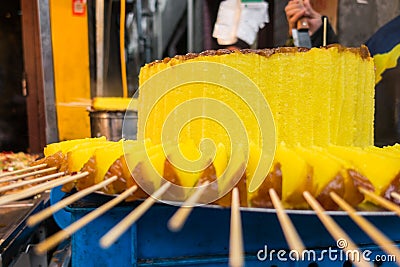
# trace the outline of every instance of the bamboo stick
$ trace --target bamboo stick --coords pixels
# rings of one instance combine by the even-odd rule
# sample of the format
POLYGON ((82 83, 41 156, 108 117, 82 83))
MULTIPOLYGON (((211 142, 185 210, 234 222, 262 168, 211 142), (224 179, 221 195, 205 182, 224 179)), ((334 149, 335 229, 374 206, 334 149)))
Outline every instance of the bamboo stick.
POLYGON ((330 192, 330 196, 335 202, 339 207, 346 211, 355 223, 371 237, 371 239, 375 241, 388 255, 394 255, 397 263, 400 267, 400 251, 392 241, 386 237, 383 233, 367 220, 363 217, 357 213, 355 209, 334 192, 330 192))
POLYGON ((117 180, 118 176, 114 176, 110 178, 92 186, 82 190, 70 196, 59 201, 53 205, 29 217, 27 221, 27 225, 32 227, 47 218, 51 216, 51 215, 64 208, 68 205, 100 189, 117 180))
POLYGON ((1 179, 0 178, 0 183, 5 182, 21 179, 31 176, 32 176, 48 172, 57 170, 57 168, 55 167, 50 167, 52 168, 43 169, 27 173, 19 175, 13 176, 8 177, 8 176, 1 179))
POLYGON ((73 223, 66 228, 58 232, 37 245, 35 249, 38 254, 44 254, 50 249, 54 247, 59 243, 69 237, 77 231, 103 214, 118 204, 125 199, 135 191, 137 190, 137 186, 135 185, 128 189, 118 196, 109 201, 103 205, 95 209, 77 221, 73 223))
POLYGON ((400 207, 392 202, 364 188, 360 187, 358 187, 359 191, 366 196, 370 197, 372 199, 381 206, 389 210, 395 212, 399 217, 400 215, 400 207))
POLYGON ((209 183, 209 181, 204 182, 199 188, 198 187, 195 193, 189 197, 175 213, 170 219, 168 223, 168 228, 172 231, 176 232, 182 229, 182 228, 191 212, 193 208, 193 206, 197 204, 197 202, 207 187, 209 183))
POLYGON ((86 172, 84 172, 71 176, 67 176, 59 178, 30 188, 26 189, 14 194, 7 195, 0 197, 0 206, 11 202, 33 196, 44 191, 58 186, 84 177, 88 175, 90 173, 86 172))
POLYGON ((239 192, 237 187, 235 187, 232 192, 231 212, 230 231, 230 238, 229 261, 229 265, 233 267, 240 267, 244 265, 244 254, 242 230, 242 227, 240 211, 240 205, 239 192))
POLYGON ((391 195, 391 197, 396 199, 400 201, 400 194, 396 192, 392 192, 391 195))
POLYGON ((5 172, 0 174, 0 178, 6 177, 21 173, 28 171, 29 171, 41 168, 47 166, 47 164, 40 164, 38 165, 29 167, 22 169, 17 170, 9 172, 5 172))
POLYGON ((277 216, 290 249, 296 251, 300 253, 302 253, 305 248, 303 243, 301 239, 292 222, 282 206, 281 202, 275 190, 271 188, 269 192, 273 205, 276 210, 277 216))
POLYGON ((14 189, 20 187, 27 185, 41 182, 53 179, 64 175, 66 173, 62 172, 60 172, 58 173, 52 174, 29 180, 25 180, 8 185, 0 187, 0 193, 14 189))
MULTIPOLYGON (((359 249, 350 238, 330 216, 329 216, 318 202, 309 192, 306 191, 302 193, 304 197, 308 203, 316 213, 316 214, 325 227, 334 239, 339 243, 339 241, 343 241, 344 245, 340 248, 350 253, 355 252, 353 251, 358 251, 358 255, 362 255, 359 249)), ((368 263, 360 256, 359 260, 352 262, 357 266, 366 267, 371 265, 368 263)))
POLYGON ((141 204, 137 207, 115 226, 100 239, 100 243, 101 247, 105 249, 109 247, 133 224, 155 203, 157 199, 163 195, 171 185, 171 183, 167 182, 157 190, 154 194, 150 196, 141 204))

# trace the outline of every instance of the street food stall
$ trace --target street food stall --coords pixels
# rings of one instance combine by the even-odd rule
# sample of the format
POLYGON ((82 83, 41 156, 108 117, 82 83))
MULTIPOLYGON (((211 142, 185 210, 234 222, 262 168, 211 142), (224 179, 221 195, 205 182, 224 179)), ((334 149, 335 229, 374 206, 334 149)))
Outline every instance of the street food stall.
MULTIPOLYGON (((263 48, 258 48, 264 35, 258 33, 255 44, 249 48, 204 49, 210 40, 201 42, 197 32, 208 30, 212 39, 209 17, 222 21, 220 15, 209 16, 214 4, 209 1, 100 1, 21 1, 24 23, 24 48, 30 149, 24 153, 2 153, 0 179, 0 266, 319 266, 400 266, 400 234, 396 226, 400 213, 400 146, 395 139, 378 145, 376 136, 375 71, 374 59, 365 45, 326 44, 321 47, 277 47, 271 38, 263 48)), ((280 4, 275 1, 226 1, 226 6, 240 9, 243 14, 259 14, 260 8, 266 8, 259 20, 270 29, 279 24, 277 11, 280 4)), ((314 0, 314 5, 330 19, 335 30, 340 31, 340 19, 335 19, 341 2, 330 5, 314 0)), ((311 37, 298 27, 299 39, 311 37)), ((269 31, 267 37, 280 36, 269 31)))

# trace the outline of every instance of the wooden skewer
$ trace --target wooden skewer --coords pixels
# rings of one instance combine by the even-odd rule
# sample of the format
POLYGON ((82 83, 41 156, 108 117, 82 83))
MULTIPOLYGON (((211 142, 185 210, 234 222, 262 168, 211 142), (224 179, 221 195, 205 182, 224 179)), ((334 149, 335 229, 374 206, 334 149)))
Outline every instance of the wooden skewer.
POLYGON ((400 194, 399 194, 396 192, 392 192, 391 195, 391 197, 396 199, 400 201, 400 194))
POLYGON ((48 172, 57 170, 57 167, 50 167, 52 168, 48 168, 39 170, 36 171, 23 174, 20 175, 7 177, 0 179, 0 183, 5 182, 16 180, 24 178, 31 176, 48 172))
POLYGON ((66 228, 58 232, 37 245, 35 249, 38 254, 43 254, 47 252, 47 251, 55 246, 63 240, 69 237, 77 231, 103 214, 118 204, 125 199, 130 195, 137 190, 137 186, 135 185, 126 190, 121 194, 109 201, 103 205, 95 209, 77 221, 73 223, 66 228))
POLYGON ((137 207, 122 220, 104 235, 100 240, 100 244, 102 248, 108 248, 133 224, 155 203, 157 199, 163 195, 171 185, 169 181, 159 188, 154 194, 150 196, 141 204, 137 207))
POLYGON ((330 192, 330 196, 339 207, 346 211, 356 224, 362 229, 389 255, 395 255, 396 261, 400 266, 400 251, 392 241, 386 237, 383 233, 367 220, 363 217, 357 213, 355 209, 334 192, 330 192))
POLYGON ((193 208, 193 206, 197 204, 197 202, 203 193, 209 183, 209 181, 207 181, 204 183, 197 189, 195 193, 189 197, 175 213, 170 219, 168 223, 168 228, 172 231, 176 232, 182 229, 182 228, 191 212, 193 208))
POLYGON ((323 46, 326 46, 327 44, 327 18, 325 15, 323 18, 323 46))
POLYGON ((0 197, 0 206, 8 203, 14 201, 26 198, 35 195, 44 191, 58 186, 84 177, 88 175, 90 173, 86 172, 85 172, 70 176, 66 176, 47 182, 41 184, 21 191, 17 193, 13 194, 7 195, 0 197))
POLYGON ((240 210, 240 202, 238 189, 239 188, 235 187, 232 192, 231 212, 230 231, 230 238, 229 261, 229 266, 239 267, 244 265, 244 255, 242 229, 240 210))
POLYGON ((3 192, 10 190, 27 185, 41 182, 45 181, 62 176, 65 174, 64 172, 61 172, 57 173, 48 175, 33 179, 28 180, 24 180, 20 182, 18 182, 5 186, 0 187, 0 193, 3 192))
POLYGON ((38 165, 29 167, 22 169, 17 170, 9 172, 5 172, 0 174, 0 178, 7 177, 13 175, 14 175, 28 171, 29 171, 41 168, 47 166, 47 164, 40 164, 38 165))
POLYGON ((358 190, 363 194, 369 197, 375 201, 381 206, 389 210, 395 212, 399 217, 400 215, 400 206, 399 206, 388 200, 364 188, 360 187, 358 187, 358 190))
MULTIPOLYGON (((331 235, 336 241, 344 240, 346 244, 340 248, 351 253, 358 250, 358 255, 362 255, 359 249, 350 238, 330 216, 329 216, 318 202, 309 192, 306 191, 302 193, 304 197, 308 203, 316 213, 316 214, 325 227, 331 235)), ((356 266, 368 267, 371 266, 360 256, 359 261, 353 261, 356 266)))
POLYGON ((290 249, 298 252, 301 253, 303 252, 305 248, 303 243, 298 233, 292 223, 292 222, 287 214, 283 208, 280 200, 275 190, 271 188, 269 192, 273 205, 275 209, 284 234, 290 249))
POLYGON ((112 177, 108 179, 107 179, 102 182, 82 190, 70 196, 59 201, 53 205, 29 217, 27 221, 27 225, 29 226, 33 226, 40 222, 49 217, 56 212, 62 209, 68 205, 104 187, 118 179, 117 175, 112 177))

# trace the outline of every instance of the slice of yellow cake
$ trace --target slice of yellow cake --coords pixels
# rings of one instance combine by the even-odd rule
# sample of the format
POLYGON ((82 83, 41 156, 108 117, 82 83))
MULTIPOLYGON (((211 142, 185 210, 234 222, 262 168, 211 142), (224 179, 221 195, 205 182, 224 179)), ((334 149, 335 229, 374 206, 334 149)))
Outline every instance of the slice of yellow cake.
POLYGON ((105 141, 107 142, 102 142, 86 143, 74 146, 67 151, 68 171, 70 173, 76 172, 80 171, 83 166, 93 155, 96 149, 101 148, 103 148, 115 144, 115 142, 109 141, 105 141))
POLYGON ((329 146, 328 151, 337 156, 351 162, 355 167, 357 171, 369 179, 375 189, 375 193, 379 195, 383 195, 388 186, 396 177, 399 174, 400 158, 396 157, 388 156, 378 153, 371 151, 367 151, 360 148, 355 148, 336 146, 329 146))
POLYGON ((303 192, 308 191, 312 194, 314 194, 314 189, 312 180, 313 176, 313 170, 311 165, 310 165, 292 149, 283 143, 278 145, 275 156, 275 161, 279 163, 282 175, 282 200, 285 207, 291 209, 304 209, 308 208, 308 205, 303 197, 303 192))
POLYGON ((49 144, 44 148, 44 154, 46 157, 50 155, 54 154, 59 151, 63 153, 65 153, 74 147, 81 144, 90 143, 102 142, 106 141, 106 137, 99 137, 97 138, 92 138, 78 139, 65 141, 49 144))
POLYGON ((201 154, 197 146, 192 142, 178 143, 178 150, 170 153, 167 157, 169 161, 172 165, 171 167, 176 173, 180 180, 181 185, 185 187, 194 187, 197 183, 199 178, 203 171, 206 167, 210 163, 212 159, 208 159, 202 164, 199 162, 195 163, 201 158, 201 154))
MULTIPOLYGON (((262 105, 265 98, 268 102, 275 121, 278 142, 283 141, 289 145, 301 144, 305 146, 316 145, 325 146, 329 144, 365 147, 373 144, 373 121, 374 103, 373 62, 366 47, 350 48, 335 45, 324 48, 279 48, 275 49, 231 51, 226 50, 212 51, 168 58, 145 65, 141 70, 138 109, 138 139, 150 138, 155 144, 160 143, 162 130, 168 115, 172 125, 182 126, 179 136, 180 143, 192 138, 197 145, 203 138, 211 138, 217 143, 223 143, 230 153, 229 133, 225 130, 232 122, 219 123, 214 120, 198 117, 199 114, 209 115, 210 107, 207 103, 202 107, 192 105, 193 109, 190 109, 191 102, 197 98, 212 99, 224 104, 238 115, 248 134, 248 139, 260 146, 260 134, 256 117, 252 113, 252 108, 262 105), (238 75, 231 77, 229 70, 223 66, 232 68, 250 79, 260 90, 264 99, 258 97, 254 90, 253 98, 245 99, 225 87, 226 83, 233 86, 240 80, 238 75), (201 77, 196 81, 190 81, 192 67, 186 64, 195 62, 218 63, 224 65, 218 68, 203 65, 210 70, 204 78, 207 82, 202 82, 201 77), (184 118, 196 118, 184 125, 177 120, 182 119, 181 104, 188 105, 184 118), (189 68, 182 72, 182 67, 185 63, 189 68), (171 89, 165 96, 161 94, 167 89, 171 89), (180 76, 173 75, 179 70, 180 76), (151 88, 143 85, 152 84, 151 88)), ((221 106, 220 113, 226 112, 221 106)))
POLYGON ((325 154, 320 152, 315 149, 296 146, 294 151, 301 156, 313 169, 313 183, 315 190, 315 196, 318 196, 331 181, 337 176, 342 176, 343 169, 342 165, 325 154))

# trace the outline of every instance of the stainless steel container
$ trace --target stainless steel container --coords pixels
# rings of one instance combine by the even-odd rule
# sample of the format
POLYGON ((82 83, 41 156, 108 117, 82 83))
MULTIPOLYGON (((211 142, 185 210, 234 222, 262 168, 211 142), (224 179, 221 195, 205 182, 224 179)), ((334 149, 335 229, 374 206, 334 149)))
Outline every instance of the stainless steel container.
POLYGON ((117 141, 123 138, 132 140, 136 139, 137 129, 137 112, 129 110, 130 111, 103 111, 89 111, 91 131, 91 136, 96 137, 105 136, 108 140, 117 141))

